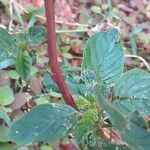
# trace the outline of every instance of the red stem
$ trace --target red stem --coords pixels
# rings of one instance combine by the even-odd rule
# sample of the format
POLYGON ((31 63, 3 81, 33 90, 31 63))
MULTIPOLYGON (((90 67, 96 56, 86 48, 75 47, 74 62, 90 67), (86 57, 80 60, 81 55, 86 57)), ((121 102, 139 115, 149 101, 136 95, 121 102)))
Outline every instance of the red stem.
POLYGON ((60 144, 60 150, 79 150, 79 149, 74 143, 70 142, 69 144, 60 144))
POLYGON ((61 93, 63 97, 67 104, 71 106, 77 110, 79 110, 78 109, 69 90, 65 82, 64 78, 60 69, 57 57, 56 40, 55 25, 55 21, 54 8, 55 0, 44 0, 45 4, 46 21, 47 25, 48 39, 48 43, 49 61, 51 66, 52 76, 53 79, 57 85, 60 90, 61 93))

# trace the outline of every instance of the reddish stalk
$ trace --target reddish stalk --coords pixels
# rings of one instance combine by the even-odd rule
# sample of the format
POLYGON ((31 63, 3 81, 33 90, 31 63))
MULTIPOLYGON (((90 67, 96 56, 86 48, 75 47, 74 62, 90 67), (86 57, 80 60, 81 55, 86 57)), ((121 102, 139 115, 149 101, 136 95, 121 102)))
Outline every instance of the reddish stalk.
POLYGON ((63 75, 59 66, 58 60, 57 57, 56 40, 55 24, 55 20, 54 9, 55 0, 44 0, 45 6, 46 20, 48 36, 48 43, 49 61, 51 66, 52 76, 53 79, 57 85, 60 90, 61 93, 63 97, 67 104, 71 106, 77 110, 79 110, 78 109, 69 90, 65 82, 63 75))
POLYGON ((61 144, 60 145, 60 150, 79 150, 79 149, 74 143, 70 142, 69 144, 63 144, 65 145, 61 144))

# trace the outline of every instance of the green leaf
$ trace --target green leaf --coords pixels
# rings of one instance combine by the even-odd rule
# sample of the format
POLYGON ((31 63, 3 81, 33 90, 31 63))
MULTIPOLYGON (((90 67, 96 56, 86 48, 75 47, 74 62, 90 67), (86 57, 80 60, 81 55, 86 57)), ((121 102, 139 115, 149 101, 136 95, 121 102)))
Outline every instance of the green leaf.
POLYGON ((133 35, 137 35, 138 34, 145 29, 149 29, 149 24, 146 22, 142 23, 141 23, 136 26, 132 31, 131 34, 133 35))
MULTIPOLYGON (((13 37, 9 34, 8 33, 5 29, 0 28, 0 37, 3 37, 1 38, 0 39, 0 63, 2 62, 4 63, 3 61, 6 59, 7 59, 7 64, 11 65, 10 60, 8 64, 9 57, 10 58, 15 58, 17 56, 18 50, 16 46, 16 43, 13 37)), ((5 63, 6 64, 6 61, 5 63)))
POLYGON ((34 9, 36 8, 34 7, 30 5, 30 6, 27 7, 27 9, 28 13, 29 11, 28 16, 30 19, 28 24, 28 28, 31 27, 35 26, 36 21, 36 17, 37 15, 42 16, 44 15, 44 7, 34 9))
MULTIPOLYGON (((73 77, 69 77, 71 78, 66 78, 66 83, 68 84, 69 88, 73 94, 74 93, 76 95, 80 95, 84 96, 91 92, 88 86, 87 88, 86 85, 83 84, 76 81, 75 80, 73 77)), ((60 92, 57 86, 54 82, 49 74, 45 74, 43 81, 45 87, 53 91, 58 93, 59 92, 60 92)))
POLYGON ((6 58, 6 59, 0 62, 0 70, 3 69, 4 69, 10 66, 15 65, 16 61, 14 58, 6 58))
POLYGON ((94 128, 94 126, 96 122, 98 119, 97 113, 93 110, 90 110, 86 111, 83 115, 83 116, 81 120, 77 125, 75 129, 75 137, 78 144, 82 143, 85 139, 87 139, 89 134, 91 133, 94 128))
POLYGON ((149 150, 150 144, 150 134, 148 126, 143 118, 139 113, 140 112, 136 111, 134 112, 130 115, 130 116, 126 118, 125 123, 125 125, 121 133, 123 138, 132 149, 139 150, 149 150))
POLYGON ((5 143, 9 141, 9 135, 8 137, 9 129, 9 128, 5 126, 0 126, 0 142, 4 142, 5 143))
POLYGON ((87 45, 84 52, 84 57, 82 66, 83 72, 86 71, 91 71, 95 74, 96 80, 101 82, 102 81, 107 83, 111 83, 116 81, 117 78, 121 75, 123 71, 124 61, 124 51, 120 42, 120 39, 118 31, 115 29, 113 28, 107 31, 94 34, 87 42, 87 45))
POLYGON ((114 88, 114 94, 113 101, 114 99, 113 105, 124 115, 128 115, 132 112, 136 110, 139 110, 144 115, 148 115, 150 112, 150 73, 147 72, 140 69, 133 69, 127 72, 119 79, 114 88))
MULTIPOLYGON (((82 72, 82 79, 84 82, 86 86, 86 90, 85 91, 88 91, 88 95, 92 94, 90 95, 92 95, 94 91, 93 92, 93 87, 97 81, 95 74, 93 71, 86 71, 88 70, 82 72)), ((102 88, 100 88, 100 90, 104 97, 107 98, 109 95, 110 90, 109 89, 109 85, 104 83, 100 86, 102 86, 102 88)), ((83 92, 85 93, 87 92, 83 92)))
POLYGON ((88 135, 88 137, 86 141, 88 146, 88 149, 95 148, 97 143, 97 140, 95 135, 93 131, 88 135))
POLYGON ((56 92, 59 92, 59 90, 57 86, 54 82, 49 74, 45 74, 44 76, 43 83, 46 88, 51 89, 56 92))
POLYGON ((17 58, 16 63, 16 70, 22 79, 26 81, 27 80, 28 80, 31 74, 32 61, 27 51, 26 50, 26 45, 21 45, 20 48, 17 58))
POLYGON ((53 150, 50 146, 44 145, 43 145, 39 148, 42 150, 53 150))
POLYGON ((29 52, 29 54, 32 60, 32 64, 35 64, 37 61, 37 51, 35 50, 33 50, 29 52))
POLYGON ((19 45, 24 42, 27 42, 28 36, 29 35, 25 32, 21 33, 18 33, 15 37, 15 38, 17 45, 19 45))
POLYGON ((9 145, 11 144, 5 143, 0 143, 0 150, 11 150, 13 148, 9 145))
POLYGON ((47 98, 40 96, 42 97, 40 97, 35 100, 37 105, 46 104, 50 103, 49 102, 47 98))
POLYGON ((12 79, 18 80, 19 79, 19 75, 15 70, 11 70, 8 72, 8 76, 12 79))
POLYGON ((138 54, 137 53, 137 44, 136 37, 135 36, 131 36, 130 38, 131 42, 131 53, 134 55, 138 54))
POLYGON ((123 130, 122 129, 124 126, 125 119, 123 115, 122 115, 120 111, 119 111, 106 100, 105 99, 101 92, 100 93, 100 89, 103 87, 101 85, 97 84, 94 88, 97 99, 100 109, 102 109, 106 110, 107 113, 110 118, 110 120, 114 127, 115 127, 119 130, 123 130))
POLYGON ((99 85, 96 85, 95 89, 96 93, 97 99, 101 107, 108 113, 110 120, 115 128, 117 128, 120 132, 124 141, 128 144, 131 149, 138 150, 149 150, 150 144, 150 133, 147 125, 145 121, 138 111, 134 111, 133 113, 126 117, 122 114, 122 112, 117 109, 105 100, 101 93, 99 91, 99 85))
POLYGON ((90 126, 87 125, 89 124, 82 122, 80 122, 77 126, 75 130, 75 138, 77 143, 79 144, 83 143, 86 138, 87 140, 88 135, 90 134, 92 129, 91 130, 90 126))
POLYGON ((5 111, 4 111, 3 107, 0 107, 0 118, 4 120, 9 127, 11 126, 11 121, 9 117, 5 111))
POLYGON ((88 110, 84 113, 82 117, 82 121, 87 122, 91 125, 94 124, 95 124, 95 123, 98 119, 96 111, 92 109, 90 109, 88 110))
POLYGON ((88 108, 92 107, 92 103, 86 99, 81 96, 80 98, 80 96, 75 99, 76 104, 80 110, 81 109, 84 110, 88 108))
POLYGON ((133 55, 136 55, 137 53, 137 48, 136 35, 137 35, 142 31, 145 29, 148 29, 149 27, 148 23, 144 22, 144 23, 139 24, 134 28, 130 34, 131 44, 131 51, 133 55))
POLYGON ((36 74, 38 72, 38 68, 34 67, 36 66, 31 66, 31 74, 32 76, 36 74))
POLYGON ((44 105, 39 105, 34 108, 24 116, 24 117, 17 121, 13 123, 13 124, 10 131, 10 136, 11 140, 19 144, 26 144, 35 141, 52 142, 57 141, 64 137, 69 131, 72 128, 76 125, 78 118, 76 110, 69 106, 64 104, 59 105, 57 104, 42 104, 44 105))
POLYGON ((30 30, 28 31, 29 37, 28 41, 31 46, 34 46, 39 45, 45 42, 47 38, 47 36, 46 29, 44 27, 40 26, 34 26, 28 29, 30 30))
POLYGON ((12 89, 8 87, 4 87, 0 88, 0 105, 4 106, 7 105, 11 104, 14 100, 14 97, 12 89))
POLYGON ((107 143, 108 144, 103 144, 101 148, 103 150, 132 150, 128 148, 129 147, 118 145, 107 143))
POLYGON ((0 0, 1 3, 5 6, 9 4, 9 0, 0 0))

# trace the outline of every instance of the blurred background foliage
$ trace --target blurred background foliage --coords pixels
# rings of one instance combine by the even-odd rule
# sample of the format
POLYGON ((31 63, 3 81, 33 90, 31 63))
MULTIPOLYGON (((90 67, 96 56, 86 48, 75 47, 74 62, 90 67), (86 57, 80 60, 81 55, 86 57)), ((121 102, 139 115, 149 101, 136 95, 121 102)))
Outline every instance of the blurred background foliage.
MULTIPOLYGON (((84 86, 83 86, 81 91, 77 90, 79 89, 78 84, 80 80, 79 76, 78 76, 82 60, 84 47, 87 39, 95 32, 102 31, 112 27, 117 28, 120 32, 126 54, 125 65, 126 70, 137 67, 147 70, 145 63, 149 65, 150 59, 150 0, 56 0, 55 9, 57 40, 57 47, 59 54, 58 58, 64 71, 68 85, 73 88, 73 92, 76 93, 84 94, 84 86), (73 83, 74 87, 72 86, 71 82, 73 83)), ((17 42, 22 38, 22 34, 15 36, 19 33, 27 32, 30 38, 29 41, 28 51, 32 61, 31 75, 30 82, 27 83, 20 81, 19 75, 13 67, 1 69, 1 67, 5 65, 0 63, 0 91, 5 94, 0 96, 5 98, 5 102, 0 109, 0 150, 10 150, 12 145, 8 144, 9 139, 8 134, 8 127, 4 125, 4 119, 9 127, 11 123, 9 117, 13 120, 15 120, 36 105, 51 102, 58 102, 62 96, 56 86, 50 78, 47 78, 47 73, 49 73, 48 57, 47 52, 46 35, 46 30, 40 26, 45 26, 45 19, 43 1, 41 0, 0 0, 0 27, 8 30, 10 34, 14 36, 17 42), (49 85, 55 87, 50 90, 48 87, 49 85)), ((42 150, 46 150, 50 149, 50 146, 35 142, 35 144, 19 148, 17 150, 38 149, 40 144, 42 150)), ((85 107, 90 107, 90 102, 81 100, 85 107)), ((80 98, 76 100, 79 106, 82 106, 80 98)), ((109 132, 107 129, 104 133, 107 138, 109 132)), ((116 132, 113 139, 118 140, 116 132)))
MULTIPOLYGON (((91 0, 56 0, 55 10, 56 14, 56 25, 58 36, 58 49, 61 55, 62 56, 70 61, 73 66, 79 66, 81 63, 82 52, 85 41, 93 32, 100 31, 112 27, 116 27, 120 32, 122 36, 126 49, 126 53, 135 55, 139 55, 143 57, 148 61, 150 61, 150 23, 150 1, 148 0, 91 0)), ((0 8, 0 26, 8 29, 13 32, 17 31, 18 32, 22 30, 27 29, 35 25, 45 25, 44 9, 43 5, 43 1, 37 0, 0 0, 1 3, 0 8)), ((131 68, 133 64, 137 65, 137 61, 132 62, 132 58, 127 58, 127 65, 131 68)), ((143 65, 142 63, 139 65, 143 65)))

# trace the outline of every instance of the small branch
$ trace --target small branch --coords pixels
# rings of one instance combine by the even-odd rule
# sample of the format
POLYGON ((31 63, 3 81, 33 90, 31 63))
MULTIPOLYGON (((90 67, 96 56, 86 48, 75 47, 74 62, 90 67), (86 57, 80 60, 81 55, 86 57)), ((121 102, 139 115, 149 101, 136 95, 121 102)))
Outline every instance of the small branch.
POLYGON ((88 32, 92 30, 86 29, 79 29, 81 30, 78 29, 76 30, 56 30, 56 33, 77 33, 88 32))
POLYGON ((47 26, 48 38, 48 44, 49 60, 51 67, 52 72, 52 76, 57 85, 67 104, 71 106, 77 110, 79 110, 78 109, 69 90, 65 82, 64 78, 60 69, 57 57, 56 42, 55 24, 54 8, 55 0, 44 0, 45 5, 46 19, 47 26))
POLYGON ((65 21, 65 22, 57 20, 56 19, 56 23, 61 24, 63 24, 73 26, 86 27, 90 27, 90 25, 84 24, 80 24, 76 22, 73 23, 65 21))
POLYGON ((143 58, 139 56, 135 55, 132 55, 126 54, 125 57, 136 58, 140 59, 145 65, 150 72, 150 66, 148 62, 143 58))

